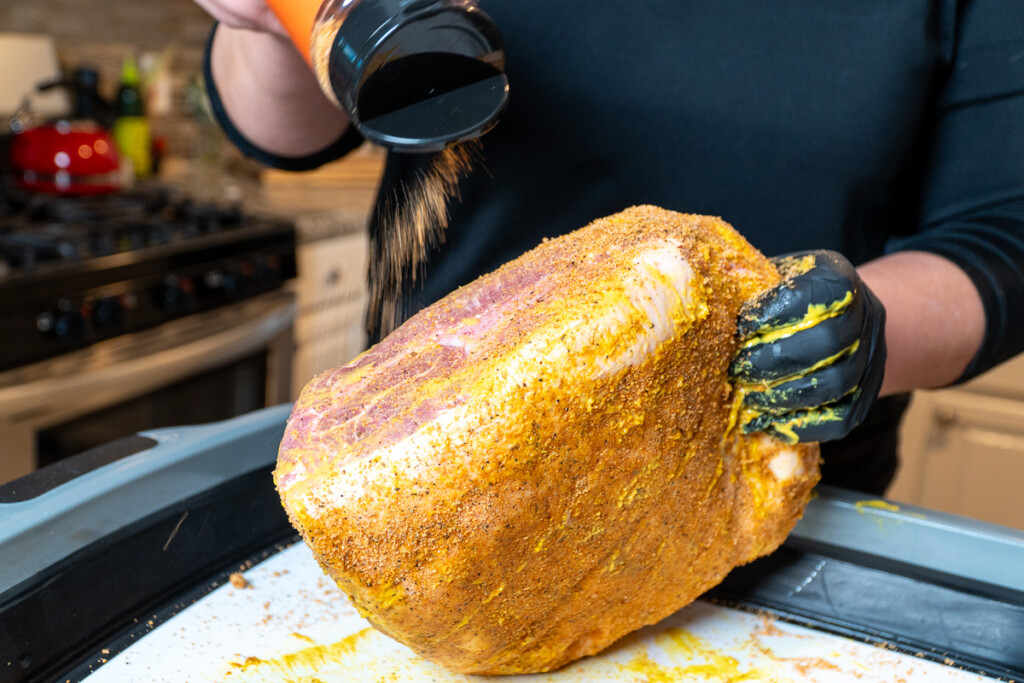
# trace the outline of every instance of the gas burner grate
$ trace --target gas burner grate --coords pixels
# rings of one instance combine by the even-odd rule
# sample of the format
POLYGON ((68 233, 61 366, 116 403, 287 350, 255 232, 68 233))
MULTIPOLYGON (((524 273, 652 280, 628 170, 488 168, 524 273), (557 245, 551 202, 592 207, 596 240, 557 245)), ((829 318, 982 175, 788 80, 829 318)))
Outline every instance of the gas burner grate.
POLYGON ((67 263, 155 247, 161 247, 208 235, 216 235, 244 227, 251 222, 238 207, 196 202, 186 197, 176 196, 169 188, 156 187, 108 195, 61 197, 30 195, 12 187, 1 187, 0 192, 0 277, 14 273, 29 272, 44 264, 67 263))
POLYGON ((123 334, 153 327, 171 320, 229 305, 278 288, 295 275, 295 228, 290 222, 244 212, 238 207, 198 202, 161 186, 144 186, 129 192, 84 196, 43 196, 0 185, 0 329, 0 370, 42 360, 123 334), (106 315, 112 308, 118 315, 106 315))

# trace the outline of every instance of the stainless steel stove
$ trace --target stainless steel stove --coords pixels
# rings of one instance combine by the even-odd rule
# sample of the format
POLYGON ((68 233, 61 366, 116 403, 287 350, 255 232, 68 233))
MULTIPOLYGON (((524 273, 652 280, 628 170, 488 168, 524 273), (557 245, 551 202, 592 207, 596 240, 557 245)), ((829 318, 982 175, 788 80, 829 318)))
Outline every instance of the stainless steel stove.
POLYGON ((294 225, 286 220, 245 212, 244 207, 197 202, 163 185, 141 185, 129 191, 99 195, 55 196, 24 191, 11 183, 0 183, 0 392, 0 483, 94 446, 144 429, 223 419, 288 400, 295 301, 287 283, 296 275, 294 225))
POLYGON ((246 215, 237 207, 195 203, 162 187, 106 195, 58 197, 34 194, 9 187, 0 189, 0 325, 5 332, 0 339, 0 371, 69 352, 117 336, 159 325, 170 320, 243 300, 280 287, 283 282, 295 275, 294 226, 288 222, 246 215))

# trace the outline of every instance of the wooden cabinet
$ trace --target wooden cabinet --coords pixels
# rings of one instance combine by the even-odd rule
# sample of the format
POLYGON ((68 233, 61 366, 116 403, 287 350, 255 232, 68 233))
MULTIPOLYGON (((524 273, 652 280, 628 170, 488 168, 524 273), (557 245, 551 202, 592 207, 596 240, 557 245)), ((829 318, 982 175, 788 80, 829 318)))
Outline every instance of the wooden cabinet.
POLYGON ((904 421, 901 434, 901 468, 888 496, 894 499, 1018 528, 1024 528, 1024 359, 1022 355, 961 387, 916 393, 904 421))

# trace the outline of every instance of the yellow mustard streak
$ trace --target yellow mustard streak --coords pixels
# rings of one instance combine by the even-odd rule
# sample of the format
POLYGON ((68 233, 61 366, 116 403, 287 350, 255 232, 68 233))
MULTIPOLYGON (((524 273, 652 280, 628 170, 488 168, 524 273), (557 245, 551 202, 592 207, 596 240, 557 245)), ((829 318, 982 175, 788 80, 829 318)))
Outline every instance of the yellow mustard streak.
POLYGON ((799 442, 799 437, 794 430, 812 425, 819 425, 829 422, 840 421, 843 417, 837 407, 832 405, 817 407, 813 411, 788 420, 773 422, 771 426, 778 434, 783 441, 792 445, 799 442))
MULTIPOLYGON (((837 405, 828 405, 826 406, 819 406, 809 411, 805 411, 798 415, 785 420, 780 416, 768 425, 776 438, 790 445, 796 445, 800 440, 795 430, 810 425, 816 425, 843 420, 837 405)), ((767 413, 744 405, 738 415, 739 425, 743 426, 767 413)), ((845 396, 857 391, 857 386, 843 395, 845 396)))
POLYGON ((793 421, 773 423, 772 427, 779 439, 790 445, 796 445, 799 441, 799 437, 794 430, 796 426, 802 426, 802 424, 797 425, 793 423, 799 422, 802 423, 802 421, 793 420, 793 421))
POLYGON ((730 408, 726 428, 724 433, 723 440, 730 438, 735 428, 741 424, 740 420, 740 416, 745 396, 748 390, 744 385, 737 381, 733 384, 734 392, 733 402, 730 408))
MULTIPOLYGON (((898 512, 900 508, 883 500, 867 500, 857 501, 854 505, 859 514, 864 515, 868 509, 879 510, 883 510, 893 512, 898 512)), ((872 517, 880 532, 885 532, 887 519, 879 514, 871 514, 872 517)), ((899 524, 901 520, 888 520, 899 524)))
MULTIPOLYGON (((666 653, 673 666, 664 668, 669 677, 663 678, 654 678, 648 675, 648 681, 673 681, 690 680, 698 677, 704 680, 723 680, 738 683, 742 681, 761 681, 773 679, 765 671, 754 668, 746 668, 733 656, 716 648, 704 639, 682 628, 670 628, 655 636, 656 645, 666 653)), ((649 674, 648 670, 641 673, 649 674)))
POLYGON ((794 322, 774 327, 769 326, 761 329, 756 335, 743 343, 742 348, 747 348, 761 344, 770 343, 790 336, 800 331, 812 328, 824 321, 842 314, 853 300, 854 291, 848 291, 843 298, 828 304, 810 304, 806 312, 802 318, 794 322))
POLYGON ((243 662, 231 662, 230 667, 244 673, 242 679, 252 678, 247 673, 257 673, 262 681, 265 676, 273 679, 286 677, 290 680, 309 680, 308 675, 327 670, 336 670, 341 666, 343 671, 358 654, 360 646, 366 641, 380 637, 373 628, 368 627, 358 632, 352 634, 333 644, 314 646, 272 659, 262 659, 255 657, 246 657, 243 662))
POLYGON ((614 574, 619 572, 625 564, 625 560, 621 559, 619 550, 615 550, 612 555, 605 569, 608 574, 614 574))
POLYGON ((706 490, 704 494, 704 500, 708 499, 719 482, 724 472, 724 459, 721 457, 717 460, 715 473, 706 490))
POLYGON ((659 462, 653 461, 645 464, 640 473, 635 476, 627 486, 623 488, 618 497, 617 506, 621 508, 631 505, 640 493, 643 487, 639 485, 643 477, 659 467, 659 462))
POLYGON ((403 598, 404 592, 400 585, 390 584, 379 591, 377 595, 377 602, 380 609, 386 610, 398 602, 403 598))
POLYGON ((855 502, 855 507, 860 514, 864 514, 866 508, 870 508, 884 510, 892 512, 897 512, 900 510, 899 506, 887 502, 883 500, 864 500, 855 502))
MULTIPOLYGON (((770 389, 795 380, 805 377, 834 364, 841 359, 854 354, 859 348, 860 340, 855 340, 852 344, 832 355, 820 360, 796 374, 769 381, 761 381, 754 383, 746 383, 739 379, 736 380, 738 387, 745 392, 755 387, 770 389)), ((858 389, 855 385, 847 394, 858 389)))
POLYGON ((766 513, 765 506, 765 497, 763 489, 763 478, 757 475, 751 465, 762 459, 760 442, 754 439, 747 442, 747 446, 740 460, 741 471, 746 481, 750 483, 750 491, 754 499, 754 507, 759 518, 763 518, 766 513))
POLYGON ((505 584, 503 583, 497 588, 488 595, 482 602, 482 604, 486 604, 490 602, 497 597, 503 592, 505 588, 505 584))

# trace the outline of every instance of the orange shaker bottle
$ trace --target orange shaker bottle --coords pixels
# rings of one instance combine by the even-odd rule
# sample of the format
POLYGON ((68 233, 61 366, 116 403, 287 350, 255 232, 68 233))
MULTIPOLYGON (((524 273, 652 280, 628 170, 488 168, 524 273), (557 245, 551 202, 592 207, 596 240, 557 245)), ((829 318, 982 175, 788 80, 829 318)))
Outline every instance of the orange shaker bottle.
POLYGON ((294 44, 308 61, 325 93, 345 111, 366 140, 398 150, 428 152, 483 135, 495 125, 507 106, 508 92, 503 41, 493 21, 470 0, 267 0, 286 28, 294 44))

